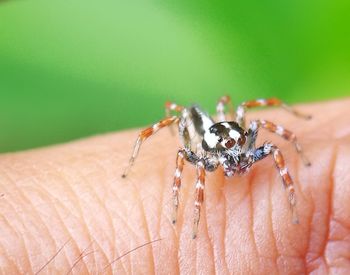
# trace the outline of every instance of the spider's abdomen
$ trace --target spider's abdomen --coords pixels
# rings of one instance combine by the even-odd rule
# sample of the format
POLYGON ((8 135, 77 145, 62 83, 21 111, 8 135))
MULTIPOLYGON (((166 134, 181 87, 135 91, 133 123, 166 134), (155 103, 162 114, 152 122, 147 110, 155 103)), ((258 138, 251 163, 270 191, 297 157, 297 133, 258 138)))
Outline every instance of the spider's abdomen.
POLYGON ((186 108, 182 111, 181 118, 179 125, 179 131, 182 138, 185 146, 190 148, 195 151, 199 149, 203 149, 202 146, 202 142, 204 135, 214 123, 211 117, 197 106, 190 106, 192 107, 186 108))

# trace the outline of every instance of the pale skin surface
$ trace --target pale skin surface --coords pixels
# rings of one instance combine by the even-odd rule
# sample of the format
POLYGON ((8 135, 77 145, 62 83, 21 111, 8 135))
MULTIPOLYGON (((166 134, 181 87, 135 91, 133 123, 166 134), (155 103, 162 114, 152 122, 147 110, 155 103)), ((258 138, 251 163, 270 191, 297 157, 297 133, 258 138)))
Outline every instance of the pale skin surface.
POLYGON ((2 274, 26 273, 53 274, 112 274, 145 274, 155 272, 159 274, 195 274, 231 273, 240 274, 258 273, 263 274, 300 274, 312 272, 316 274, 350 274, 350 99, 295 107, 299 110, 313 115, 313 121, 299 119, 280 109, 252 112, 247 117, 270 120, 295 132, 312 163, 312 167, 304 167, 293 146, 261 129, 259 144, 268 139, 279 146, 285 157, 287 166, 295 183, 300 225, 292 224, 286 193, 271 156, 254 165, 248 174, 225 179, 221 169, 207 175, 205 198, 197 239, 192 240, 192 230, 195 176, 194 167, 185 162, 180 199, 178 220, 175 226, 171 222, 172 207, 171 190, 176 154, 179 147, 178 138, 165 128, 145 142, 135 165, 126 179, 122 179, 121 175, 128 161, 139 130, 94 137, 62 145, 12 154, 5 154, 0 157, 0 268, 2 274), (110 267, 109 263, 131 250, 150 241, 160 240, 144 246, 116 260, 110 267))

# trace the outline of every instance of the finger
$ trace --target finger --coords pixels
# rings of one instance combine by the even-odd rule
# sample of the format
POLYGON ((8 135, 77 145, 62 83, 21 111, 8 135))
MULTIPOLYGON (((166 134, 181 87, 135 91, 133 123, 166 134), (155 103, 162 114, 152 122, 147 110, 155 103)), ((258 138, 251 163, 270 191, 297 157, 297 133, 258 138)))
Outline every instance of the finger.
POLYGON ((315 119, 302 125, 300 121, 278 111, 253 113, 252 116, 272 120, 275 116, 279 119, 276 123, 286 125, 297 134, 313 164, 310 169, 301 165, 294 151, 278 139, 271 138, 283 151, 295 182, 301 223, 296 227, 290 221, 287 198, 271 160, 267 159, 253 167, 252 171, 243 177, 225 179, 220 171, 210 174, 207 179, 205 198, 197 240, 191 239, 193 207, 195 170, 189 164, 185 163, 180 199, 178 222, 174 227, 171 220, 172 206, 172 179, 179 142, 164 130, 145 143, 133 169, 126 180, 120 179, 137 131, 93 138, 56 147, 2 156, 0 160, 0 184, 2 192, 0 209, 2 214, 0 244, 7 274, 11 271, 39 270, 44 264, 47 271, 69 272, 73 265, 81 272, 99 272, 119 256, 145 243, 150 244, 113 263, 105 272, 126 273, 141 273, 148 272, 169 273, 199 271, 240 271, 246 273, 255 268, 261 268, 265 271, 297 271, 343 264, 346 254, 329 245, 329 232, 336 232, 342 249, 346 248, 346 237, 349 217, 344 214, 345 207, 350 207, 345 199, 350 189, 343 188, 344 182, 331 180, 332 170, 335 176, 341 174, 349 154, 342 155, 342 161, 338 162, 339 148, 348 146, 349 125, 345 119, 349 102, 333 102, 299 108, 305 112, 310 110, 315 119), (334 230, 330 218, 335 213, 340 222, 334 230), (85 257, 80 256, 90 245, 93 252, 85 257), (331 260, 322 263, 322 255, 331 260), (52 256, 64 245, 51 262, 52 256), (161 237, 161 242, 149 243, 161 237), (81 259, 80 264, 76 264, 76 259, 81 259), (340 203, 334 203, 335 197, 340 203), (74 241, 66 243, 69 238, 74 241))

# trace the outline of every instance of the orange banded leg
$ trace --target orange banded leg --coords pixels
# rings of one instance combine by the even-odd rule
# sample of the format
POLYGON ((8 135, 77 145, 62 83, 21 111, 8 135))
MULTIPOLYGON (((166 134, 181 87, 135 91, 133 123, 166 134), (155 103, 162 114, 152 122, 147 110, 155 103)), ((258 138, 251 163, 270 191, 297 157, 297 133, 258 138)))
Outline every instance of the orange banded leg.
POLYGON ((200 218, 201 207, 204 200, 204 196, 205 178, 205 171, 204 162, 201 160, 197 162, 197 173, 196 192, 195 203, 194 214, 193 235, 192 234, 193 239, 195 239, 197 235, 198 230, 198 226, 200 218))
POLYGON ((263 128, 282 137, 283 138, 293 143, 297 152, 298 152, 302 160, 306 166, 310 166, 311 164, 310 162, 304 154, 301 145, 298 143, 296 135, 292 132, 286 129, 279 125, 277 125, 269 121, 263 120, 257 120, 252 122, 252 123, 256 123, 263 128))
POLYGON ((283 156, 281 152, 276 146, 271 146, 273 156, 277 169, 278 169, 283 181, 283 183, 288 192, 288 198, 290 206, 292 213, 292 222, 295 224, 299 223, 298 217, 296 209, 296 199, 294 186, 293 181, 290 175, 286 166, 285 167, 285 162, 283 156))
POLYGON ((239 125, 244 126, 245 122, 244 115, 245 117, 245 110, 249 108, 258 107, 278 106, 283 108, 289 112, 299 117, 306 119, 311 119, 311 115, 306 115, 299 112, 294 109, 280 100, 276 98, 269 98, 267 99, 260 99, 249 101, 244 102, 240 105, 238 107, 236 113, 237 117, 236 120, 239 125))
POLYGON ((176 116, 171 116, 173 117, 166 118, 162 120, 150 127, 143 130, 139 135, 134 146, 133 154, 132 155, 129 161, 129 165, 126 168, 122 176, 122 177, 126 177, 129 171, 133 165, 136 158, 140 149, 140 147, 143 141, 155 133, 162 128, 170 125, 173 123, 178 121, 180 119, 176 116))
POLYGON ((175 103, 174 103, 167 101, 165 104, 166 117, 170 117, 171 115, 171 111, 181 112, 184 108, 183 106, 178 105, 175 103))
POLYGON ((229 115, 230 113, 232 120, 234 117, 234 109, 232 104, 231 99, 228 95, 224 95, 226 96, 221 97, 218 102, 216 107, 217 115, 218 122, 227 121, 225 114, 225 106, 228 106, 229 110, 229 115))
POLYGON ((184 162, 184 154, 185 154, 184 150, 179 150, 177 154, 176 165, 176 169, 174 174, 173 191, 173 198, 174 208, 172 220, 173 224, 175 224, 176 223, 178 206, 179 206, 179 193, 181 185, 181 175, 183 170, 184 162))
MULTIPOLYGON (((167 118, 172 116, 171 115, 172 111, 175 112, 179 113, 180 112, 184 109, 184 107, 168 101, 165 104, 165 113, 167 118)), ((174 134, 174 129, 172 125, 169 129, 170 129, 171 134, 174 134)))

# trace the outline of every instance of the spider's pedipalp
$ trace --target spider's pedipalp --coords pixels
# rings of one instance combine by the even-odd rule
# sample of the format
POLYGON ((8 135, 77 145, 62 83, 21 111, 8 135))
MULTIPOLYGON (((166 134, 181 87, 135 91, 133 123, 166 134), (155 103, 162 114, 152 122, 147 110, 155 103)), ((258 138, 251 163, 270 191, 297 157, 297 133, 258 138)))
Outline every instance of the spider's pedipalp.
POLYGON ((280 136, 286 140, 292 142, 294 145, 296 150, 300 156, 302 160, 306 166, 310 166, 312 164, 311 163, 304 154, 301 145, 298 143, 296 135, 292 132, 279 125, 277 125, 269 121, 263 120, 256 120, 250 124, 255 123, 265 129, 280 136))
POLYGON ((136 158, 140 149, 142 142, 162 128, 163 128, 172 124, 173 123, 178 121, 180 119, 176 116, 171 116, 173 117, 166 118, 156 123, 152 126, 143 130, 139 135, 135 143, 133 153, 130 159, 129 160, 129 164, 122 175, 124 179, 133 165, 136 158))

